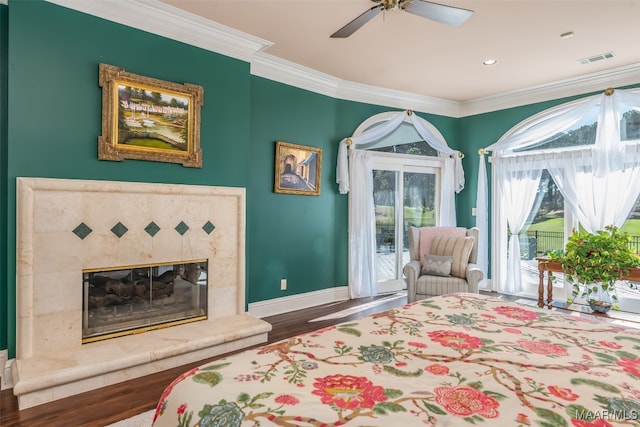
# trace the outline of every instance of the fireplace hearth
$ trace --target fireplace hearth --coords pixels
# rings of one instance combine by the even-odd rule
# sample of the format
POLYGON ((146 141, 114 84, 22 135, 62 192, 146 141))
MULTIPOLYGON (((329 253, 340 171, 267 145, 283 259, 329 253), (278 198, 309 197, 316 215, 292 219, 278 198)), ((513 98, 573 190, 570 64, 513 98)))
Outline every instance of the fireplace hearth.
POLYGON ((245 288, 245 188, 127 182, 32 178, 17 178, 16 356, 11 368, 13 391, 23 409, 156 372, 195 362, 265 342, 272 325, 246 313, 245 288))

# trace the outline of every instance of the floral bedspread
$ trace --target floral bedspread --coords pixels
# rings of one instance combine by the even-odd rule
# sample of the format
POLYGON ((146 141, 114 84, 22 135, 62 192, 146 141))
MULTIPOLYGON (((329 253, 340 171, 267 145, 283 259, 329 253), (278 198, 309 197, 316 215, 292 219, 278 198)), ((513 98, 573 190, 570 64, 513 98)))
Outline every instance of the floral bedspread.
POLYGON ((359 320, 344 323, 230 356, 201 366, 183 374, 167 387, 160 400, 155 415, 154 426, 386 426, 426 425, 431 426, 598 426, 640 425, 640 330, 566 315, 475 294, 453 294, 416 302, 359 320))

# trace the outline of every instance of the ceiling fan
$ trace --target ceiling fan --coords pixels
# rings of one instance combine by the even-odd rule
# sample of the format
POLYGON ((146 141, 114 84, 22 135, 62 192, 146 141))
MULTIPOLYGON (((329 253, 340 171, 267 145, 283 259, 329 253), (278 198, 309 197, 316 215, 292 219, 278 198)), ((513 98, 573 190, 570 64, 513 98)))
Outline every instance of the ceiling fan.
POLYGON ((424 0, 371 0, 377 4, 331 35, 331 38, 345 38, 349 36, 380 13, 382 11, 389 11, 399 9, 442 23, 452 26, 459 26, 469 18, 474 12, 470 10, 439 4, 424 0))

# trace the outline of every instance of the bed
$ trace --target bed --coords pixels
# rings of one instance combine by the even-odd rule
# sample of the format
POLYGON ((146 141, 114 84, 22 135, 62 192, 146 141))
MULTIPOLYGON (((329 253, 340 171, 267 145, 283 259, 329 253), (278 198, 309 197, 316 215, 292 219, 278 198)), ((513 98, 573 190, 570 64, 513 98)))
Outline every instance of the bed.
POLYGON ((174 426, 400 426, 415 425, 438 426, 598 426, 640 425, 640 330, 523 305, 483 295, 462 293, 446 295, 419 301, 355 321, 346 322, 220 359, 186 372, 168 386, 160 399, 154 418, 154 427, 174 426))

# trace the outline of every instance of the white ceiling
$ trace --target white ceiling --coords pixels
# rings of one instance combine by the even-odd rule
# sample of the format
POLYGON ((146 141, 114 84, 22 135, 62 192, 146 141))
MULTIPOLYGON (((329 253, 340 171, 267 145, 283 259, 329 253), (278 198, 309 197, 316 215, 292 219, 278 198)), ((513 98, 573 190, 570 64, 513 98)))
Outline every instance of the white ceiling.
POLYGON ((469 102, 579 78, 586 75, 601 75, 612 70, 636 68, 640 61, 640 1, 598 0, 437 0, 444 4, 475 10, 474 15, 460 27, 451 27, 400 10, 382 13, 346 39, 331 39, 330 35, 375 4, 368 0, 161 0, 166 4, 266 40, 272 44, 263 51, 273 56, 343 80, 457 102, 469 102), (578 60, 613 51, 614 58, 583 65, 578 60), (481 65, 486 58, 496 58, 499 64, 489 67, 481 65), (573 31, 574 37, 561 39, 560 34, 573 31))

